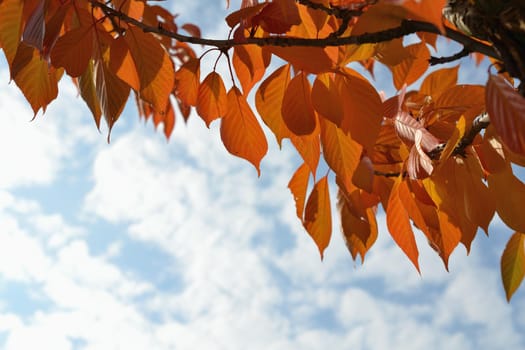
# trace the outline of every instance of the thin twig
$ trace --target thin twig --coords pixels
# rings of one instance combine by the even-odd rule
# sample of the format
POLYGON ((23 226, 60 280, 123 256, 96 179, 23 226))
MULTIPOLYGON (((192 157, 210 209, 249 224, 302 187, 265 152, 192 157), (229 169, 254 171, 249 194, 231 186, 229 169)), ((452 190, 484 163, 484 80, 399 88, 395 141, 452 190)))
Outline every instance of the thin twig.
POLYGON ((471 53, 470 50, 465 47, 461 50, 461 51, 455 54, 450 56, 434 57, 433 56, 429 59, 429 63, 431 66, 441 64, 452 62, 460 59, 467 56, 471 53))

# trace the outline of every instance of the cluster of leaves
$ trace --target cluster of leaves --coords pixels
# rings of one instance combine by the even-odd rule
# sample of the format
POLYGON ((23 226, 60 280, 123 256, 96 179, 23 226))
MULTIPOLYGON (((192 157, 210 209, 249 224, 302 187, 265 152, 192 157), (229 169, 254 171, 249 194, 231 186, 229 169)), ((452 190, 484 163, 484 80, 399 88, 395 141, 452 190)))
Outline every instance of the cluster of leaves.
POLYGON ((418 90, 407 91, 406 87, 419 80, 428 71, 438 35, 445 35, 475 50, 498 58, 489 45, 461 34, 441 18, 445 0, 338 0, 276 0, 272 1, 242 0, 241 8, 225 18, 231 29, 231 40, 202 39, 197 25, 176 26, 176 17, 156 2, 141 0, 84 1, 76 0, 0 0, 0 44, 10 68, 11 76, 36 113, 58 96, 57 83, 65 73, 72 78, 99 127, 102 115, 111 130, 132 93, 140 115, 162 125, 168 138, 175 123, 176 112, 186 120, 193 108, 207 125, 220 119, 220 136, 227 150, 259 167, 268 147, 264 130, 246 98, 254 91, 257 113, 279 142, 288 138, 304 161, 290 179, 289 187, 294 196, 297 215, 323 255, 332 234, 332 218, 328 180, 335 177, 337 205, 347 246, 353 258, 363 259, 378 237, 376 214, 379 203, 384 207, 391 236, 419 271, 418 252, 413 227, 420 229, 447 267, 450 254, 461 243, 468 251, 479 227, 487 233, 495 212, 514 232, 502 256, 501 268, 504 285, 509 300, 525 275, 525 217, 522 213, 525 186, 513 173, 512 164, 525 165, 525 99, 516 92, 507 73, 490 75, 486 85, 461 85, 457 83, 458 67, 441 69, 425 76, 418 90), (399 94, 387 99, 351 65, 359 65, 372 74, 375 63, 388 67, 399 94), (188 43, 208 45, 227 61, 231 74, 226 85, 213 66, 201 75, 201 60, 188 43), (404 45, 403 36, 415 32, 419 41, 404 45), (325 161, 330 173, 318 177, 319 162, 325 161), (269 69, 273 56, 283 65, 274 70, 269 69))

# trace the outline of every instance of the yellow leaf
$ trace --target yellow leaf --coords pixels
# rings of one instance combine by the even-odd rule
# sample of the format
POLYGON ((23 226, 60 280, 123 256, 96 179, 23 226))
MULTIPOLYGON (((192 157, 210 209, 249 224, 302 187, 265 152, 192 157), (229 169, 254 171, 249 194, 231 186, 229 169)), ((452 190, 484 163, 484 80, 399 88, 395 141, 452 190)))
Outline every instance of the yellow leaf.
POLYGON ((84 72, 79 78, 79 89, 81 97, 85 101, 89 108, 95 120, 96 125, 100 130, 100 121, 102 113, 99 102, 97 98, 96 89, 94 81, 94 67, 93 62, 91 59, 88 64, 87 68, 84 72))
POLYGON ((228 106, 227 105, 226 90, 223 81, 219 74, 211 71, 201 84, 199 88, 197 106, 197 112, 199 115, 205 122, 208 127, 212 121, 225 115, 228 106))
POLYGON ((509 301, 514 293, 520 285, 525 275, 525 234, 516 231, 509 240, 503 252, 501 259, 501 274, 507 300, 509 301))
POLYGON ((220 132, 223 143, 228 151, 234 155, 245 159, 252 163, 260 176, 260 161, 267 152, 268 147, 265 135, 263 131, 245 98, 237 87, 232 87, 227 95, 228 107, 225 115, 221 120, 220 132))
POLYGON ((488 179, 489 188, 492 193, 492 198, 495 198, 496 202, 496 209, 499 216, 510 228, 520 232, 525 232, 525 217, 523 207, 525 196, 525 185, 512 174, 512 169, 509 164, 505 170, 498 172, 489 174, 488 179))
POLYGON ((330 241, 332 231, 331 210, 327 175, 318 181, 314 186, 306 204, 304 219, 303 224, 305 228, 313 239, 319 250, 322 260, 323 258, 323 254, 330 241))

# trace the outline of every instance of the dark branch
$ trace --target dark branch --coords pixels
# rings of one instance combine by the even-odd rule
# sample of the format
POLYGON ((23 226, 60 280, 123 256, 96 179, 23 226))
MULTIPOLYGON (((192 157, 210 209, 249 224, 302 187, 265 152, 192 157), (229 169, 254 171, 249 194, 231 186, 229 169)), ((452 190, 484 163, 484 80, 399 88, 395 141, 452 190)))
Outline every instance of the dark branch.
MULTIPOLYGON (((404 20, 399 27, 373 33, 365 33, 360 35, 343 37, 338 37, 330 36, 326 38, 313 39, 279 36, 272 36, 264 38, 246 38, 246 42, 237 42, 232 39, 228 40, 220 40, 192 37, 173 32, 160 27, 149 26, 114 9, 106 5, 95 0, 89 0, 92 5, 99 8, 109 17, 117 17, 122 21, 136 26, 140 28, 145 32, 149 32, 174 39, 183 42, 220 48, 230 48, 236 46, 251 44, 262 46, 277 46, 284 47, 297 46, 320 47, 338 46, 356 44, 377 43, 399 38, 418 32, 425 32, 441 34, 438 28, 431 23, 418 21, 404 20)), ((499 60, 499 56, 491 46, 485 44, 475 40, 464 34, 449 28, 445 28, 445 36, 461 44, 467 49, 472 52, 476 51, 499 60)))
POLYGON ((461 51, 455 54, 450 56, 436 57, 432 57, 429 59, 429 63, 431 66, 434 65, 442 64, 452 62, 460 59, 467 56, 471 53, 467 48, 463 48, 461 51))

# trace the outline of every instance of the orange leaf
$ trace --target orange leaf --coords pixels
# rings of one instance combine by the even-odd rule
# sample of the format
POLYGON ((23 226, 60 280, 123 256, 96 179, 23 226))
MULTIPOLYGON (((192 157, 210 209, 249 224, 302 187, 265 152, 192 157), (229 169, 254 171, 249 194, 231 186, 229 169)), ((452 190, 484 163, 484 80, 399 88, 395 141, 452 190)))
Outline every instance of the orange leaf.
POLYGON ((350 202, 346 200, 340 191, 338 197, 338 205, 341 217, 341 226, 343 237, 347 247, 351 254, 353 259, 356 260, 358 253, 361 257, 361 261, 364 262, 365 255, 377 239, 378 231, 374 209, 370 208, 366 208, 366 217, 357 217, 350 208, 350 202))
POLYGON ((199 88, 197 106, 197 112, 199 115, 205 122, 208 127, 212 121, 225 115, 228 107, 228 102, 226 96, 226 90, 223 81, 219 74, 211 71, 201 84, 199 88))
POLYGON ((267 50, 293 65, 296 70, 301 70, 308 73, 313 73, 315 74, 329 71, 334 68, 336 63, 326 50, 324 48, 299 46, 291 47, 268 46, 264 48, 267 50), (306 56, 309 59, 305 59, 306 56))
POLYGON ((400 192, 399 188, 407 185, 400 176, 396 181, 391 191, 386 210, 387 222, 387 226, 390 233, 395 242, 403 251, 411 261, 419 272, 418 255, 419 255, 413 231, 412 229, 407 211, 404 206, 405 199, 400 197, 400 192))
POLYGON ((296 135, 304 135, 311 134, 314 130, 317 123, 316 119, 317 119, 312 103, 311 96, 311 89, 310 84, 305 74, 301 72, 291 80, 286 89, 283 99, 281 111, 283 116, 283 120, 290 131, 296 135))
POLYGON ((352 139, 333 123, 321 117, 321 142, 322 142, 324 158, 329 166, 342 181, 348 192, 349 190, 353 175, 360 161, 362 149, 361 145, 352 139))
POLYGON ((444 68, 433 72, 426 77, 423 81, 420 88, 419 92, 425 95, 432 96, 433 100, 436 100, 443 92, 448 90, 456 86, 457 80, 457 76, 459 65, 451 68, 444 68))
POLYGON ((252 20, 254 24, 259 25, 268 33, 282 34, 287 32, 292 25, 296 25, 302 22, 301 21, 295 0, 275 0, 263 8, 261 12, 254 16, 252 20))
POLYGON ((490 174, 488 177, 489 188, 492 193, 492 198, 495 198, 496 202, 496 209, 499 216, 505 224, 516 231, 525 232, 525 216, 523 212, 523 206, 525 195, 525 185, 513 175, 511 166, 507 166, 505 170, 495 173, 490 174))
POLYGON ((116 39, 112 41, 110 48, 109 68, 110 68, 112 72, 129 85, 136 92, 140 91, 140 80, 135 63, 131 55, 126 39, 122 35, 116 39))
POLYGON ((340 127, 343 116, 343 110, 340 97, 333 79, 331 77, 328 73, 318 75, 313 85, 312 92, 312 104, 317 112, 338 126, 340 127))
POLYGON ((327 175, 318 181, 314 186, 306 204, 304 219, 303 224, 306 229, 318 247, 322 260, 323 258, 323 254, 330 241, 332 229, 331 210, 327 175))
POLYGON ((153 121, 156 128, 162 121, 163 125, 163 131, 167 140, 170 136, 174 128, 175 124, 175 116, 172 104, 168 102, 167 107, 163 111, 159 112, 155 111, 153 115, 153 121))
POLYGON ((406 10, 402 7, 394 5, 382 3, 372 6, 360 16, 352 31, 352 35, 358 35, 366 33, 372 33, 398 27, 406 16, 406 10))
POLYGON ((58 39, 51 52, 51 62, 56 68, 63 67, 70 76, 77 77, 81 75, 86 69, 92 54, 93 48, 93 26, 71 29, 58 39))
POLYGON ((200 60, 191 58, 183 64, 175 74, 176 85, 177 89, 177 96, 183 103, 187 105, 194 106, 197 104, 198 96, 198 92, 200 84, 200 60))
POLYGON ((425 0, 408 0, 403 3, 403 7, 410 11, 412 18, 429 22, 435 25, 444 34, 444 29, 443 25, 442 14, 443 9, 446 3, 446 0, 431 0, 433 1, 425 0))
POLYGON ((17 0, 3 0, 0 4, 0 46, 4 52, 8 63, 11 66, 13 59, 15 58, 20 40, 21 30, 22 15, 24 2, 17 0))
POLYGON ((221 138, 227 150, 232 154, 245 159, 252 163, 260 176, 260 170, 259 166, 261 160, 267 152, 268 147, 265 135, 250 107, 245 98, 237 87, 232 87, 227 95, 228 107, 225 115, 221 120, 221 124, 220 128, 221 138))
POLYGON ((399 64, 391 68, 393 76, 394 85, 399 91, 404 84, 410 85, 416 81, 425 73, 429 66, 430 53, 425 43, 416 43, 418 44, 413 44, 406 47, 411 56, 403 61, 399 64))
POLYGON ((310 172, 307 164, 303 163, 295 172, 289 182, 288 187, 292 193, 295 202, 296 208, 296 215, 302 222, 303 218, 304 208, 310 172))
POLYGON ((361 144, 367 150, 371 150, 380 131, 383 113, 383 109, 381 99, 373 86, 368 81, 361 77, 356 76, 354 71, 347 69, 345 76, 336 76, 336 83, 339 87, 339 92, 343 105, 344 116, 341 125, 342 130, 350 133, 351 138, 361 144))
POLYGON ((125 38, 128 45, 137 70, 140 82, 140 97, 144 100, 152 104, 156 111, 162 111, 167 105, 169 96, 173 90, 174 80, 174 69, 172 60, 166 51, 160 44, 158 40, 150 33, 145 33, 142 29, 132 26, 126 32, 125 38))
POLYGON ((263 50, 261 47, 254 45, 249 45, 247 46, 235 46, 234 49, 233 59, 232 59, 236 74, 241 84, 244 95, 248 95, 254 84, 258 82, 263 76, 267 67, 270 62, 270 56, 267 50, 263 50))
POLYGON ((21 90, 33 109, 35 115, 41 107, 45 113, 47 105, 58 96, 58 87, 57 85, 59 73, 42 58, 37 50, 22 43, 21 42, 12 63, 12 67, 11 71, 12 77, 17 85, 21 90))
POLYGON ((525 275, 525 234, 516 231, 509 240, 503 252, 501 259, 501 272, 502 280, 506 295, 507 301, 509 301, 514 293, 520 285, 525 275))
POLYGON ((520 155, 525 155, 525 98, 518 94, 515 90, 505 79, 498 75, 490 75, 488 81, 486 91, 486 103, 491 122, 504 144, 512 151, 520 155))
POLYGON ((321 150, 319 137, 320 129, 318 124, 311 135, 297 136, 290 133, 290 139, 292 143, 304 161, 304 162, 308 164, 312 173, 315 179, 317 168, 319 163, 321 150))
POLYGON ((283 138, 290 137, 291 134, 284 122, 281 110, 284 95, 290 80, 290 65, 284 65, 272 73, 260 86, 255 95, 255 102, 257 110, 265 124, 271 129, 275 136, 279 145, 280 145, 283 138))
POLYGON ((265 7, 270 4, 266 2, 265 3, 255 4, 257 5, 242 8, 228 15, 225 19, 228 25, 232 28, 244 20, 250 19, 261 11, 265 7))

